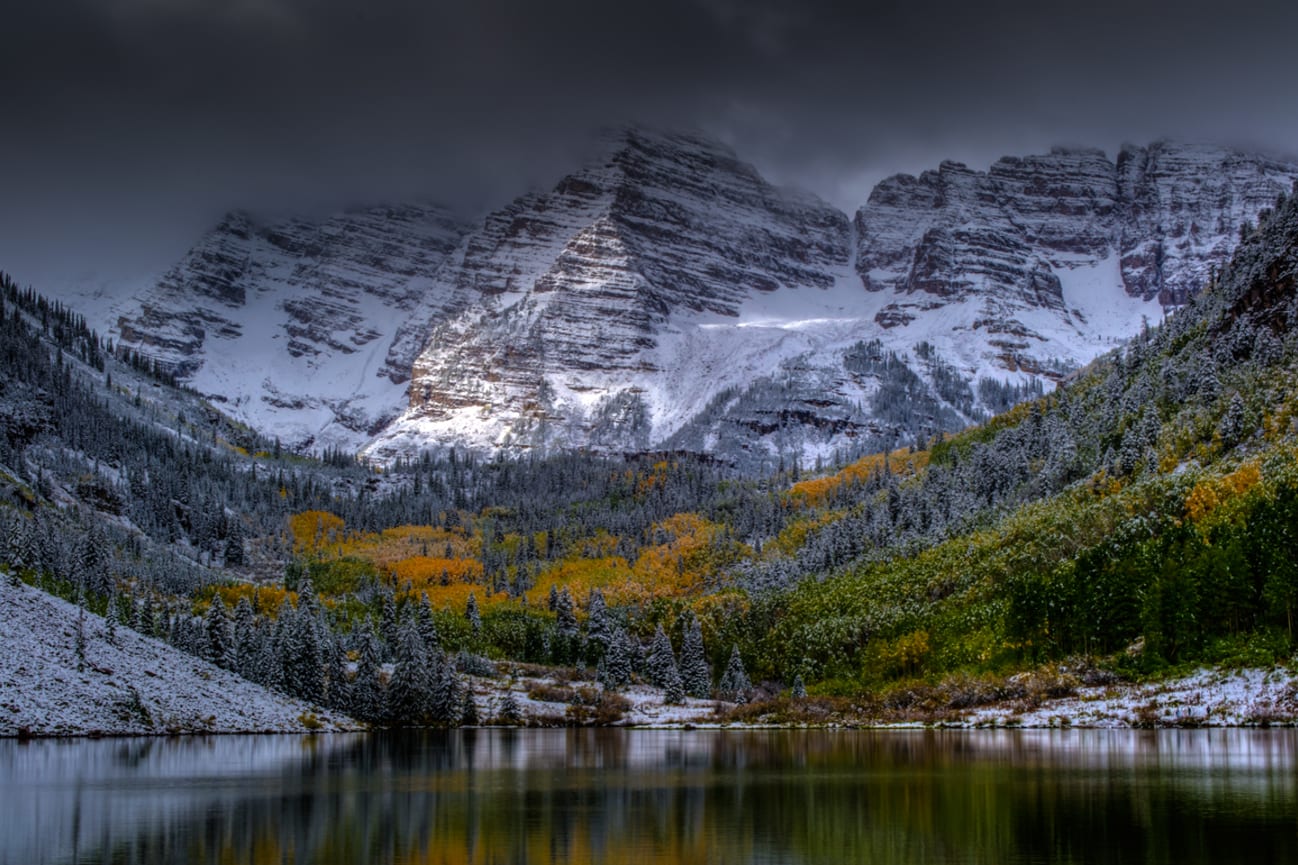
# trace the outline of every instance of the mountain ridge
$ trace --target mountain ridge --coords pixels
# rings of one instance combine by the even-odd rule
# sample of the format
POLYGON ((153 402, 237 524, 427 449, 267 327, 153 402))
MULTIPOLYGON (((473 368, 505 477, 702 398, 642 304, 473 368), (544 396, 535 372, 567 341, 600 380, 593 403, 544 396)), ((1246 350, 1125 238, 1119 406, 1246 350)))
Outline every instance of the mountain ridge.
MULTIPOLYGON (((310 244, 290 245, 276 266, 290 278, 262 282, 259 329, 230 320, 238 286, 203 269, 226 262, 198 247, 159 284, 177 291, 198 281, 216 300, 167 304, 145 298, 138 314, 119 318, 120 339, 147 354, 159 351, 234 416, 299 448, 354 447, 381 461, 451 445, 486 451, 593 447, 614 451, 680 447, 751 467, 868 451, 958 428, 996 409, 980 395, 982 379, 1010 389, 1049 384, 1180 303, 1225 260, 1241 227, 1298 176, 1298 164, 1223 147, 1158 141, 1144 148, 1125 144, 1115 160, 1093 148, 1058 148, 1040 156, 1004 157, 982 173, 952 161, 917 176, 896 175, 881 182, 852 217, 810 195, 773 187, 729 148, 696 136, 628 129, 607 138, 602 155, 544 192, 529 193, 470 227, 444 232, 434 254, 397 256, 387 274, 350 282, 350 291, 377 297, 377 323, 355 318, 356 304, 302 285, 314 253, 310 244), (185 328, 204 332, 210 345, 237 344, 246 330, 295 359, 253 388, 184 348, 185 328), (881 352, 879 364, 852 360, 881 352), (899 411, 897 393, 916 409, 899 411)), ((213 233, 218 252, 239 236, 229 227, 213 233)), ((258 367, 276 368, 252 345, 245 351, 258 367)))

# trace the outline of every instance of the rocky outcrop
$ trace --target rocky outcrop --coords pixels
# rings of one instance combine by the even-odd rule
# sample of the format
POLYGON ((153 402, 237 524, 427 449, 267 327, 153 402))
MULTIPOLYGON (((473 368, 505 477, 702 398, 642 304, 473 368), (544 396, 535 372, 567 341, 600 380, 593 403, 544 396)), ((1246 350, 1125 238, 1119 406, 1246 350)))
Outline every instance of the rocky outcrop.
POLYGON ((417 305, 431 304, 431 278, 466 229, 445 210, 432 205, 400 205, 353 210, 319 221, 296 219, 263 224, 245 213, 229 214, 116 323, 120 343, 160 362, 239 419, 279 436, 292 446, 358 446, 401 409, 404 393, 377 376, 397 328, 417 305))
POLYGON ((1097 149, 1056 148, 1049 155, 1001 159, 983 173, 949 161, 916 177, 900 175, 880 183, 857 215, 857 270, 867 290, 891 290, 909 296, 886 314, 884 326, 924 301, 908 299, 920 292, 947 301, 980 297, 1005 320, 1016 310, 1067 306, 1058 273, 1092 266, 1113 255, 1119 259, 1122 285, 1130 296, 1176 306, 1205 281, 1211 268, 1225 262, 1241 227, 1293 183, 1296 164, 1224 148, 1161 142, 1145 147, 1124 146, 1115 164, 1097 149))
MULTIPOLYGON (((432 314, 411 368, 410 406, 403 418, 408 428, 420 427, 434 437, 483 447, 509 441, 584 445, 601 435, 620 413, 643 418, 640 396, 661 390, 659 382, 679 360, 673 345, 677 319, 738 321, 741 307, 755 296, 785 291, 819 293, 836 285, 834 270, 848 265, 851 229, 845 216, 815 198, 775 189, 725 147, 694 137, 627 130, 611 138, 605 158, 559 183, 550 193, 528 196, 492 216, 459 248, 439 277, 437 296, 454 295, 468 302, 458 314, 437 322, 432 314)), ((389 355, 389 370, 398 371, 422 327, 403 330, 389 355)), ((628 426, 628 441, 642 440, 646 430, 639 421, 628 426)))

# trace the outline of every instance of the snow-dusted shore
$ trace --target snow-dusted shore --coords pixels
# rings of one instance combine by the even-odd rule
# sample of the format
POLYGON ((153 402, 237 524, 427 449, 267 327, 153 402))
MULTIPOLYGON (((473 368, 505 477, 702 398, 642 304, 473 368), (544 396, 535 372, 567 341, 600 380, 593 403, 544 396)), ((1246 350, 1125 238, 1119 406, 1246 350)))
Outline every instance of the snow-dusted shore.
POLYGON ((1099 728, 1150 727, 1222 727, 1298 724, 1298 673, 1278 667, 1273 669, 1199 670, 1187 676, 1152 683, 1078 687, 1076 694, 1029 706, 1013 702, 982 707, 970 713, 964 723, 970 726, 1056 727, 1065 726, 1099 728))
POLYGON ((0 588, 0 736, 133 735, 188 733, 305 732, 315 729, 330 731, 356 728, 351 720, 270 691, 211 664, 121 626, 110 643, 103 618, 86 612, 83 628, 85 639, 84 663, 79 663, 76 649, 77 607, 29 586, 12 586, 6 576, 0 588))
MULTIPOLYGON (((817 699, 760 704, 736 712, 736 705, 712 700, 687 699, 679 705, 666 704, 661 689, 637 684, 618 692, 619 710, 604 723, 615 726, 661 728, 884 727, 906 726, 1052 728, 1136 728, 1298 726, 1298 670, 1277 667, 1269 669, 1202 669, 1185 676, 1155 682, 1076 687, 1069 696, 1050 698, 1011 698, 964 711, 946 709, 893 711, 842 701, 828 705, 817 699)), ((526 725, 549 726, 572 722, 571 704, 561 696, 599 687, 593 682, 568 682, 535 671, 503 680, 474 679, 474 690, 483 718, 493 718, 507 691, 512 691, 526 725)))
MULTIPOLYGON (((6 581, 0 587, 0 736, 154 735, 159 734, 335 731, 359 728, 352 720, 270 691, 164 644, 120 626, 110 643, 103 618, 85 613, 85 662, 79 663, 76 649, 77 607, 29 586, 13 586, 6 581)), ((1272 669, 1201 670, 1186 676, 1153 683, 1079 686, 1068 696, 1043 700, 1011 699, 961 712, 946 712, 905 724, 970 727, 1083 728, 1298 725, 1298 671, 1278 666, 1272 669)), ((689 698, 679 705, 666 705, 661 689, 636 684, 617 693, 615 707, 600 715, 595 682, 560 680, 541 668, 519 668, 498 679, 469 679, 483 722, 497 720, 507 692, 512 692, 524 725, 600 724, 629 727, 895 726, 898 717, 871 717, 868 710, 823 712, 817 721, 795 721, 797 703, 764 717, 761 712, 745 712, 742 722, 730 716, 731 704, 689 698)))

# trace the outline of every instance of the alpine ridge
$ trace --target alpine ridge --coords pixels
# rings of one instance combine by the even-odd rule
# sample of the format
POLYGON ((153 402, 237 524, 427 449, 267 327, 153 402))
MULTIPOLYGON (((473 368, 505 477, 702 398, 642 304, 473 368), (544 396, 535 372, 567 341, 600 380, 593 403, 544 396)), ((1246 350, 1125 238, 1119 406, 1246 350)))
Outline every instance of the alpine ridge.
POLYGON ((163 360, 238 418, 297 447, 358 446, 378 461, 449 446, 518 453, 582 447, 613 451, 681 450, 710 453, 745 470, 880 449, 961 427, 1041 391, 1184 301, 1226 260, 1244 226, 1298 178, 1298 163, 1222 147, 1164 141, 1122 148, 1115 160, 1092 148, 1057 148, 1044 155, 1001 158, 984 173, 950 161, 917 177, 901 175, 882 181, 852 218, 811 195, 774 186, 727 147, 698 136, 631 128, 608 135, 602 155, 546 191, 526 194, 467 230, 441 210, 392 207, 349 213, 321 225, 297 221, 266 228, 232 216, 194 249, 116 328, 123 343, 163 360))
POLYGON ((246 213, 230 213, 150 290, 130 304, 111 327, 122 343, 176 374, 234 418, 279 437, 293 448, 355 447, 395 415, 403 390, 377 374, 399 324, 417 302, 428 303, 428 276, 455 247, 465 227, 442 208, 424 203, 352 209, 319 222, 298 218, 264 224, 246 213))

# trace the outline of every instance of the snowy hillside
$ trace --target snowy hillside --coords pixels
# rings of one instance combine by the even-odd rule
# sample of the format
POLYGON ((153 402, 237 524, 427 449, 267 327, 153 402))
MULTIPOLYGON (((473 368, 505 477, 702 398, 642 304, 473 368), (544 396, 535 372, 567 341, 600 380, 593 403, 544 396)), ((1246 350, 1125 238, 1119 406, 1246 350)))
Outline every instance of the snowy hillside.
POLYGON ((13 586, 4 575, 0 595, 0 736, 27 735, 138 734, 182 732, 304 732, 316 727, 327 730, 353 728, 349 719, 267 690, 218 667, 120 626, 110 642, 102 617, 84 613, 84 662, 77 657, 78 608, 28 585, 13 586))

